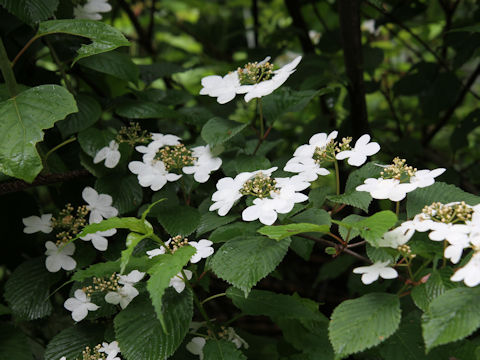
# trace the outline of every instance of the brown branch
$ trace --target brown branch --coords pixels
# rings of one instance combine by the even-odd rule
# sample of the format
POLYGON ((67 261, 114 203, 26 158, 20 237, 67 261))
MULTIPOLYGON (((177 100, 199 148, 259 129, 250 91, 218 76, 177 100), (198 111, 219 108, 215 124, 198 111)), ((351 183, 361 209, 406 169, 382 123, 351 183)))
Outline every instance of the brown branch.
POLYGON ((120 6, 126 13, 130 21, 134 27, 138 37, 137 42, 150 54, 154 56, 156 52, 152 45, 146 32, 139 22, 137 17, 131 8, 129 4, 127 4, 125 0, 116 0, 120 6))
POLYGON ((33 187, 61 182, 83 177, 92 176, 85 168, 80 170, 75 170, 64 173, 52 174, 39 175, 32 183, 28 183, 22 180, 16 180, 5 182, 0 183, 0 195, 17 192, 24 190, 28 188, 33 187))

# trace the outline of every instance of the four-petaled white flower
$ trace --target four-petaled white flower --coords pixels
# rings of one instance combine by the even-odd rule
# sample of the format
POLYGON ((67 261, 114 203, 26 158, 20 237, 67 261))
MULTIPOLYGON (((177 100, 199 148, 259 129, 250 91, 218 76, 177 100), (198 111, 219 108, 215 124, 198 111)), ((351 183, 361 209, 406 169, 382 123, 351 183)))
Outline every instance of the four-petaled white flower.
POLYGON ((90 210, 89 223, 98 223, 105 219, 118 215, 118 210, 114 207, 112 205, 113 200, 111 196, 106 194, 98 194, 97 191, 90 187, 86 187, 82 192, 82 197, 87 203, 87 209, 90 210))
POLYGON ((282 205, 283 205, 279 199, 269 198, 257 198, 253 200, 253 204, 242 211, 242 220, 247 221, 253 221, 258 219, 260 222, 266 225, 272 225, 277 219, 277 209, 282 205))
POLYGON ((206 339, 202 337, 193 337, 190 342, 186 345, 186 349, 191 353, 195 355, 198 355, 200 360, 204 360, 203 349, 206 343, 206 339))
POLYGON ((90 299, 82 289, 77 289, 74 293, 74 297, 70 298, 65 301, 64 306, 67 310, 71 311, 72 313, 71 315, 74 321, 78 322, 84 319, 87 315, 89 311, 96 311, 99 307, 99 306, 91 302, 90 299))
POLYGON ((133 270, 127 275, 119 275, 118 278, 119 278, 118 283, 121 284, 126 285, 130 285, 132 286, 141 280, 142 280, 145 275, 145 273, 137 270, 133 270))
POLYGON ((151 137, 152 141, 146 146, 142 145, 136 146, 135 149, 139 152, 144 154, 143 159, 145 163, 147 160, 151 161, 155 156, 160 148, 167 146, 174 146, 180 144, 180 137, 171 134, 151 133, 151 137))
POLYGON ((400 180, 395 179, 371 178, 367 178, 362 185, 357 186, 356 189, 358 191, 364 191, 369 192, 372 197, 376 199, 389 199, 392 201, 399 201, 405 198, 407 193, 412 191, 416 189, 416 186, 414 184, 406 183, 400 183, 400 180))
POLYGON ((238 73, 235 71, 231 72, 224 76, 212 75, 202 78, 201 83, 203 87, 200 91, 200 95, 207 95, 211 97, 216 97, 219 104, 224 104, 234 99, 237 93, 241 86, 239 80, 238 73))
POLYGON ((77 5, 74 9, 74 18, 79 19, 101 20, 103 16, 99 13, 105 13, 111 11, 112 7, 108 2, 108 0, 88 0, 86 4, 82 5, 77 5))
POLYGON ((427 187, 433 185, 435 181, 434 179, 445 172, 447 170, 444 168, 436 168, 438 169, 430 170, 426 169, 422 170, 418 170, 414 173, 416 174, 410 178, 410 183, 415 185, 418 188, 422 188, 427 187))
POLYGON ((244 172, 237 175, 234 179, 229 177, 223 178, 218 181, 216 185, 217 191, 213 193, 211 198, 214 203, 209 207, 209 210, 212 211, 218 210, 218 216, 225 216, 229 211, 232 207, 236 201, 242 197, 240 190, 245 182, 252 176, 252 173, 244 172))
MULTIPOLYGON (((177 180, 183 176, 179 174, 170 173, 167 171, 163 162, 155 159, 147 160, 143 160, 147 162, 133 161, 128 164, 129 169, 132 173, 136 174, 140 185, 143 187, 150 187, 153 191, 157 191, 161 189, 167 182, 167 181, 172 182, 177 180)), ((144 159, 146 156, 144 154, 144 159)))
POLYGON ((104 299, 108 303, 115 305, 120 304, 122 309, 126 308, 129 304, 140 292, 133 286, 128 284, 120 288, 116 291, 110 291, 106 294, 104 299))
POLYGON ((341 160, 348 158, 348 164, 355 166, 360 166, 366 162, 367 157, 376 154, 380 149, 379 143, 374 142, 370 142, 370 135, 364 134, 356 141, 355 145, 351 150, 347 150, 340 152, 336 155, 336 159, 341 160))
POLYGON ((401 245, 403 245, 407 243, 415 233, 415 229, 412 224, 413 223, 406 221, 396 228, 385 233, 382 237, 378 242, 378 246, 383 247, 390 247, 396 249, 401 245))
MULTIPOLYGON (((170 283, 169 281, 169 286, 172 287, 179 293, 183 292, 185 288, 185 283, 182 272, 179 272, 178 274, 171 278, 170 283)), ((188 270, 183 270, 184 273, 187 278, 189 281, 192 277, 192 272, 188 270)))
POLYGON ((79 238, 85 241, 91 241, 93 246, 99 251, 103 251, 107 250, 108 246, 108 241, 105 237, 111 236, 115 234, 116 234, 117 230, 115 229, 111 229, 103 231, 99 231, 95 233, 88 234, 79 238))
POLYGON ((466 265, 459 269, 454 273, 450 279, 452 281, 458 282, 463 280, 465 284, 470 287, 477 286, 480 282, 480 252, 475 252, 470 260, 466 265))
POLYGON ((391 267, 388 267, 389 261, 384 262, 377 262, 372 265, 368 266, 360 267, 354 269, 353 272, 357 274, 363 274, 361 278, 362 282, 367 285, 372 283, 380 277, 387 279, 392 279, 397 277, 398 275, 397 271, 391 267))
POLYGON ((295 151, 293 157, 312 157, 314 154, 316 148, 325 149, 328 144, 337 137, 339 131, 333 131, 329 134, 323 133, 318 133, 313 135, 309 140, 309 144, 305 144, 298 147, 295 151))
POLYGON ((119 150, 119 144, 115 140, 111 140, 108 146, 104 147, 98 151, 93 160, 95 164, 102 162, 100 161, 105 161, 105 166, 108 168, 114 168, 118 163, 121 157, 121 154, 119 150))
POLYGON ((201 183, 205 183, 210 177, 210 173, 219 169, 223 161, 218 157, 214 157, 211 152, 209 145, 204 146, 198 146, 191 149, 193 158, 197 158, 194 161, 192 166, 187 166, 182 168, 182 171, 186 174, 193 174, 195 181, 201 183))
POLYGON ((121 352, 117 341, 114 341, 110 343, 104 342, 103 341, 102 346, 98 351, 107 355, 107 359, 105 360, 120 360, 120 358, 116 355, 121 352))
POLYGON ((51 241, 47 241, 45 244, 46 250, 45 254, 47 257, 45 263, 46 267, 49 272, 58 272, 62 268, 68 271, 73 270, 76 266, 76 262, 71 256, 75 251, 75 245, 71 243, 57 245, 51 241))
POLYGON ((314 159, 310 157, 306 157, 296 156, 289 160, 283 170, 290 172, 297 173, 301 176, 306 180, 311 182, 316 180, 318 176, 325 176, 331 173, 326 169, 321 167, 314 159))
POLYGON ((190 261, 191 263, 195 263, 199 262, 202 258, 206 258, 213 254, 215 250, 210 246, 213 244, 212 241, 206 240, 207 239, 202 239, 197 242, 195 241, 189 241, 188 244, 196 249, 196 253, 191 257, 190 261))
POLYGON ((30 216, 21 220, 25 226, 23 232, 29 234, 38 232, 42 232, 47 234, 52 231, 52 221, 51 223, 52 214, 44 214, 40 217, 36 216, 30 216))

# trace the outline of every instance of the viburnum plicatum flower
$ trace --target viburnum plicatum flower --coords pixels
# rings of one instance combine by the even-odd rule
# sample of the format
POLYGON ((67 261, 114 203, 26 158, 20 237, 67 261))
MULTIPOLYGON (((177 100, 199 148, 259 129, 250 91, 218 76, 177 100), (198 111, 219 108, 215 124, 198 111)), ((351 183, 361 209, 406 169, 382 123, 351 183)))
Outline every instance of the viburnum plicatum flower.
POLYGON ((210 246, 214 243, 213 242, 205 239, 202 239, 197 242, 195 241, 188 241, 188 244, 196 249, 196 253, 191 257, 190 261, 191 263, 195 263, 199 262, 202 258, 206 258, 210 256, 214 253, 214 249, 210 246))
POLYGON ((126 285, 130 285, 132 286, 141 280, 142 280, 145 275, 145 273, 137 270, 133 270, 127 275, 119 275, 118 278, 119 278, 118 283, 121 284, 126 285))
POLYGON ((367 157, 376 154, 380 149, 379 143, 374 142, 370 142, 370 135, 364 134, 356 141, 355 145, 351 150, 347 150, 339 152, 336 156, 336 160, 342 160, 348 158, 348 164, 354 166, 360 166, 366 162, 367 157))
POLYGON ((253 221, 258 219, 262 224, 268 225, 272 225, 277 219, 277 210, 282 204, 279 199, 271 198, 257 198, 253 200, 253 204, 242 211, 242 220, 247 221, 253 221))
POLYGON ((228 74, 224 76, 212 75, 202 78, 201 82, 202 88, 200 91, 200 95, 207 95, 211 97, 216 97, 219 104, 224 104, 234 99, 237 94, 237 92, 241 87, 237 72, 228 73, 228 74))
POLYGON ((101 20, 103 16, 99 13, 105 13, 111 11, 112 7, 108 2, 108 0, 88 0, 86 4, 82 5, 77 5, 74 9, 74 18, 79 19, 101 20))
POLYGON ((293 157, 312 157, 314 154, 316 148, 325 148, 332 140, 336 139, 337 135, 338 135, 338 131, 333 131, 329 134, 323 133, 319 133, 315 134, 309 139, 309 143, 299 146, 295 151, 293 157))
POLYGON ((51 232, 53 228, 52 227, 52 214, 44 214, 39 217, 37 216, 30 216, 21 220, 25 226, 23 232, 29 234, 38 232, 42 232, 47 234, 51 232))
MULTIPOLYGON (((162 244, 159 248, 153 249, 146 252, 149 258, 151 259, 156 256, 165 254, 166 250, 166 249, 162 244)), ((169 240, 165 242, 165 245, 168 247, 172 240, 171 237, 169 240)))
POLYGON ((171 173, 167 171, 163 162, 159 160, 152 159, 145 162, 135 161, 130 162, 128 165, 129 170, 133 173, 136 174, 140 185, 143 187, 150 187, 152 191, 157 191, 161 189, 167 182, 167 181, 172 182, 178 180, 182 175, 171 173))
POLYGON ((450 279, 452 281, 458 282, 463 280, 465 284, 470 287, 477 286, 480 282, 480 252, 476 251, 472 256, 469 262, 464 266, 456 271, 450 279))
POLYGON ((198 355, 200 360, 204 360, 203 349, 206 343, 206 339, 202 337, 193 337, 190 342, 186 345, 186 349, 191 353, 195 355, 198 355))
POLYGON ((242 346, 246 349, 250 348, 249 347, 249 344, 235 332, 234 328, 230 327, 228 327, 227 330, 227 340, 232 342, 237 348, 238 349, 242 347, 242 346))
POLYGON ((144 162, 146 159, 150 160, 154 158, 157 153, 159 149, 165 146, 172 146, 179 145, 181 138, 175 135, 171 134, 151 133, 151 137, 152 141, 146 146, 142 145, 136 146, 135 149, 139 152, 144 154, 144 162))
POLYGON ((87 203, 87 209, 90 210, 89 224, 102 222, 103 218, 107 219, 118 215, 118 210, 114 207, 112 205, 113 200, 111 196, 107 194, 98 194, 97 191, 90 187, 86 187, 82 192, 82 197, 87 203))
POLYGON ((58 246, 50 240, 45 243, 46 250, 45 255, 47 255, 45 263, 46 267, 49 272, 58 272, 62 268, 68 271, 73 270, 76 266, 76 262, 71 256, 75 251, 75 245, 72 243, 66 243, 68 244, 60 243, 58 246))
POLYGON ((186 174, 193 174, 195 181, 201 183, 205 183, 210 177, 210 173, 219 169, 222 164, 222 160, 218 157, 214 157, 211 152, 209 145, 204 146, 198 146, 191 149, 192 155, 195 159, 192 166, 187 166, 182 168, 182 171, 186 174))
POLYGON ((244 172, 237 175, 234 179, 229 177, 223 178, 218 181, 216 185, 217 191, 213 193, 211 200, 214 202, 209 208, 210 211, 214 211, 217 210, 219 216, 225 216, 230 210, 236 201, 243 196, 240 191, 245 181, 246 181, 254 174, 249 172, 244 172))
POLYGON ((385 233, 382 237, 378 242, 378 246, 383 247, 390 247, 396 249, 400 246, 406 244, 411 238, 415 234, 415 229, 411 222, 406 221, 396 228, 385 233))
POLYGON ((326 169, 321 167, 313 158, 309 157, 295 156, 287 162, 283 170, 290 172, 297 173, 303 177, 308 181, 315 181, 319 176, 325 176, 331 173, 326 169))
POLYGON ((368 266, 360 267, 354 269, 353 272, 357 274, 363 274, 361 278, 362 282, 367 285, 372 283, 380 277, 387 279, 392 279, 398 277, 398 274, 396 270, 389 266, 389 261, 384 262, 377 262, 372 265, 368 266))
MULTIPOLYGON (((179 273, 170 279, 169 286, 174 288, 177 292, 178 293, 182 293, 185 288, 185 283, 182 272, 179 272, 179 273)), ((192 277, 192 272, 188 270, 183 270, 184 273, 187 278, 189 281, 192 277)))
POLYGON ((438 169, 430 170, 426 169, 422 170, 417 170, 414 175, 410 178, 410 183, 415 185, 418 188, 422 188, 427 187, 433 185, 435 181, 434 179, 438 176, 444 173, 447 170, 444 168, 436 168, 438 169))
POLYGON ((121 154, 119 150, 119 144, 115 140, 111 140, 108 146, 104 147, 98 151, 93 160, 95 164, 102 162, 100 161, 105 161, 105 166, 108 168, 115 168, 121 158, 121 154))
POLYGON ((71 316, 73 320, 78 322, 84 319, 87 315, 89 311, 96 311, 99 307, 99 306, 91 302, 90 298, 86 294, 82 289, 77 289, 74 293, 74 297, 66 300, 64 304, 64 308, 72 312, 71 316))
POLYGON ((400 180, 395 179, 373 178, 367 178, 362 185, 357 186, 356 189, 358 191, 364 191, 369 192, 373 199, 389 199, 392 201, 399 201, 405 198, 407 193, 412 191, 416 189, 416 186, 414 184, 406 183, 401 183, 400 180))
POLYGON ((103 251, 107 250, 108 246, 108 241, 106 237, 116 234, 117 230, 115 229, 111 229, 103 231, 99 231, 95 233, 88 234, 79 238, 85 241, 91 241, 93 246, 99 251, 103 251))
POLYGON ((134 286, 128 284, 120 287, 115 291, 110 291, 106 294, 104 299, 108 303, 115 305, 120 305, 122 309, 126 308, 133 299, 138 296, 139 292, 134 286))
POLYGON ((121 350, 120 349, 117 341, 114 341, 110 343, 104 342, 102 343, 102 347, 97 352, 104 353, 107 355, 107 360, 120 360, 120 358, 116 357, 121 350))

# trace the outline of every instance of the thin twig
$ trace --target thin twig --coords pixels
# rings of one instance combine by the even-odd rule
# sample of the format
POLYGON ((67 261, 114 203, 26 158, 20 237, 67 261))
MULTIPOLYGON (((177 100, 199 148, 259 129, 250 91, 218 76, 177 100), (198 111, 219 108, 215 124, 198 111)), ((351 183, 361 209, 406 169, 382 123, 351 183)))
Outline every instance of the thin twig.
POLYGON ((342 247, 342 245, 334 243, 334 242, 321 238, 312 237, 312 236, 304 234, 299 234, 295 236, 297 236, 305 238, 322 244, 337 249, 337 251, 342 252, 343 252, 363 261, 370 264, 372 263, 369 259, 345 247, 342 247))

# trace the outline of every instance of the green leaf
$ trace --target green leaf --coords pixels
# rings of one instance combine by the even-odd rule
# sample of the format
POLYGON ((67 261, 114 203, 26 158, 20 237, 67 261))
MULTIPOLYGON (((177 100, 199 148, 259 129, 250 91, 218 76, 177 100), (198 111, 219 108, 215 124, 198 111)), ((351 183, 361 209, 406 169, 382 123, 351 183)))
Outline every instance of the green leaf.
POLYGON ((119 115, 126 118, 135 119, 164 118, 177 118, 178 116, 177 112, 171 109, 164 105, 159 104, 155 102, 146 101, 140 100, 134 100, 126 99, 115 108, 115 112, 119 115))
POLYGON ((187 71, 182 66, 172 63, 162 62, 164 63, 156 63, 148 65, 139 65, 141 79, 148 84, 152 83, 154 80, 175 74, 176 73, 187 71))
POLYGON ((314 232, 325 233, 329 233, 330 225, 321 225, 305 223, 292 223, 292 224, 273 226, 264 226, 258 230, 259 233, 267 236, 272 239, 277 240, 281 240, 294 235, 302 233, 314 232))
POLYGON ((223 143, 230 139, 237 134, 241 132, 244 128, 248 126, 247 122, 243 124, 217 117, 214 117, 207 122, 203 127, 201 131, 201 136, 205 142, 207 142, 211 146, 215 146, 223 143))
POLYGON ((422 320, 423 337, 425 342, 426 350, 429 351, 436 346, 452 342, 464 338, 472 333, 480 327, 480 305, 478 301, 480 294, 480 288, 457 288, 449 290, 437 297, 431 302, 427 312, 423 315, 422 320))
POLYGON ((139 243, 142 240, 149 236, 148 234, 140 234, 133 232, 132 232, 127 235, 126 242, 126 249, 121 251, 120 272, 123 274, 128 264, 133 252, 135 248, 139 243))
POLYGON ((286 254, 290 243, 290 239, 285 239, 281 241, 273 241, 265 237, 253 236, 247 237, 238 237, 230 240, 223 244, 210 261, 210 266, 216 275, 238 288, 244 291, 245 295, 249 293, 251 288, 261 279, 266 276, 276 268, 286 254))
POLYGON ((273 318, 281 317, 287 319, 297 319, 321 321, 328 321, 318 310, 318 303, 306 298, 302 298, 297 295, 285 295, 263 290, 252 290, 246 298, 242 291, 231 286, 226 293, 236 307, 237 307, 246 315, 264 315, 273 318))
POLYGON ((335 308, 332 314, 329 329, 329 336, 336 354, 343 357, 355 353, 359 352, 379 344, 394 333, 397 329, 400 323, 401 314, 399 298, 396 295, 384 293, 370 293, 359 298, 345 301, 335 308))
POLYGON ((78 112, 68 116, 63 120, 56 123, 56 125, 59 129, 63 138, 67 137, 88 128, 99 120, 102 112, 101 106, 95 98, 85 94, 79 94, 76 98, 78 108, 78 112))
POLYGON ((228 224, 236 220, 238 216, 231 215, 223 216, 219 216, 215 213, 211 212, 207 212, 202 215, 196 233, 197 237, 212 230, 219 228, 220 226, 228 224))
POLYGON ((428 278, 426 282, 414 287, 411 292, 412 299, 415 303, 422 311, 426 312, 431 302, 437 297, 444 293, 448 290, 456 287, 456 284, 450 281, 450 278, 453 273, 450 268, 446 268, 434 271, 433 271, 428 278))
POLYGON ((80 19, 64 19, 62 20, 51 20, 40 23, 36 36, 38 37, 56 33, 60 33, 89 38, 92 42, 88 44, 83 44, 78 51, 73 63, 83 58, 113 50, 121 46, 130 46, 128 41, 119 30, 100 21, 80 19))
POLYGON ((24 22, 32 26, 40 21, 45 20, 49 18, 53 15, 57 8, 60 0, 0 0, 0 6, 4 7, 6 10, 20 19, 24 22))
POLYGON ((164 320, 162 299, 166 289, 169 287, 170 280, 180 272, 190 259, 196 252, 195 248, 188 246, 184 246, 179 249, 173 254, 164 254, 156 257, 158 263, 149 270, 150 278, 147 282, 147 288, 158 318, 162 325, 163 330, 167 332, 166 326, 164 320))
POLYGON ((201 220, 201 216, 197 209, 191 207, 185 206, 177 206, 175 207, 171 207, 167 209, 163 209, 158 212, 158 219, 160 223, 163 227, 171 236, 175 236, 180 235, 187 236, 194 232, 197 228, 201 220))
POLYGON ((425 188, 419 188, 412 192, 407 194, 407 214, 410 219, 419 213, 420 213, 424 206, 430 205, 434 202, 448 203, 458 201, 464 201, 469 205, 475 205, 480 203, 480 197, 466 192, 453 185, 447 184, 441 182, 437 182, 430 186, 425 188))
POLYGON ((115 334, 123 356, 127 359, 158 360, 166 358, 173 354, 183 340, 188 330, 193 314, 192 293, 190 289, 186 288, 183 292, 179 294, 172 288, 166 291, 163 300, 163 304, 164 308, 163 312, 167 329, 167 333, 162 330, 162 326, 156 316, 154 308, 146 295, 140 295, 131 302, 127 308, 123 310, 115 317, 114 322, 115 334))
POLYGON ((78 134, 78 141, 83 151, 87 154, 93 158, 100 149, 108 145, 110 141, 114 139, 115 135, 111 132, 106 130, 101 130, 94 128, 89 128, 82 131, 78 134))
POLYGON ((51 273, 46 270, 43 258, 35 258, 27 261, 21 264, 12 274, 5 285, 5 298, 13 314, 22 319, 32 320, 42 318, 49 315, 52 310, 52 305, 50 300, 48 299, 50 286, 59 278, 58 274, 51 273))
POLYGON ((209 240, 215 243, 221 242, 225 242, 235 237, 240 236, 254 235, 259 227, 259 224, 255 222, 248 223, 242 222, 238 222, 228 225, 222 226, 213 231, 209 237, 209 240))
POLYGON ((331 218, 328 212, 322 209, 310 208, 306 210, 299 213, 291 218, 291 220, 297 223, 308 223, 320 225, 331 225, 331 218))
POLYGON ((85 226, 81 233, 77 235, 76 239, 84 236, 90 234, 115 228, 118 229, 125 229, 142 234, 151 234, 153 230, 151 226, 147 221, 132 217, 125 217, 121 218, 115 217, 110 218, 102 220, 100 223, 96 223, 85 226))
POLYGON ((0 125, 0 171, 8 175, 22 179, 31 183, 43 168, 41 159, 36 149, 36 144, 42 140, 44 135, 42 130, 51 128, 56 121, 64 119, 68 114, 78 111, 74 98, 65 88, 57 85, 42 85, 24 91, 12 98, 0 103, 0 111, 2 118, 0 125))
POLYGON ((376 163, 369 162, 361 167, 361 168, 350 173, 349 177, 348 177, 345 189, 345 193, 353 192, 357 186, 363 184, 365 179, 370 178, 378 178, 380 175, 380 173, 384 168, 375 164, 376 163))
POLYGON ((0 323, 0 359, 30 360, 34 359, 33 358, 32 354, 27 345, 29 341, 28 337, 20 330, 9 324, 5 323, 0 323))
POLYGON ((350 241, 356 237, 360 235, 360 231, 354 226, 351 226, 351 224, 364 220, 366 218, 363 216, 358 215, 354 214, 351 214, 341 220, 342 225, 341 223, 339 226, 339 232, 342 238, 346 241, 348 236, 348 241, 350 241))
POLYGON ((99 54, 80 60, 79 64, 87 68, 103 73, 111 75, 120 79, 136 83, 138 82, 139 71, 137 66, 128 55, 115 51, 99 54))
POLYGON ((73 281, 81 282, 82 281, 94 277, 99 277, 99 278, 112 275, 114 272, 118 272, 120 268, 120 260, 114 261, 102 262, 92 265, 85 269, 81 270, 77 270, 73 275, 71 279, 73 281))
POLYGON ((129 175, 120 177, 119 175, 111 175, 109 176, 98 179, 95 184, 95 188, 99 193, 112 195, 113 201, 112 206, 116 208, 121 215, 132 211, 136 209, 142 204, 143 194, 142 188, 139 184, 136 175, 129 175))
POLYGON ((236 348, 235 344, 229 341, 223 340, 212 339, 207 341, 203 349, 203 354, 205 359, 214 360, 245 360, 247 359, 241 351, 236 348))
POLYGON ((372 200, 372 198, 368 192, 361 192, 353 191, 344 194, 338 195, 331 195, 327 196, 327 199, 335 203, 344 204, 359 208, 368 213, 368 207, 372 200))
POLYGON ((271 163, 270 160, 263 156, 255 155, 251 156, 251 155, 240 154, 233 159, 235 167, 237 173, 255 171, 259 169, 267 169, 271 167, 271 163))
POLYGON ((83 322, 62 331, 53 338, 47 346, 44 356, 45 360, 58 360, 64 355, 68 360, 73 359, 81 358, 82 352, 87 345, 91 348, 104 341, 103 332, 103 328, 95 324, 91 324, 83 322))

